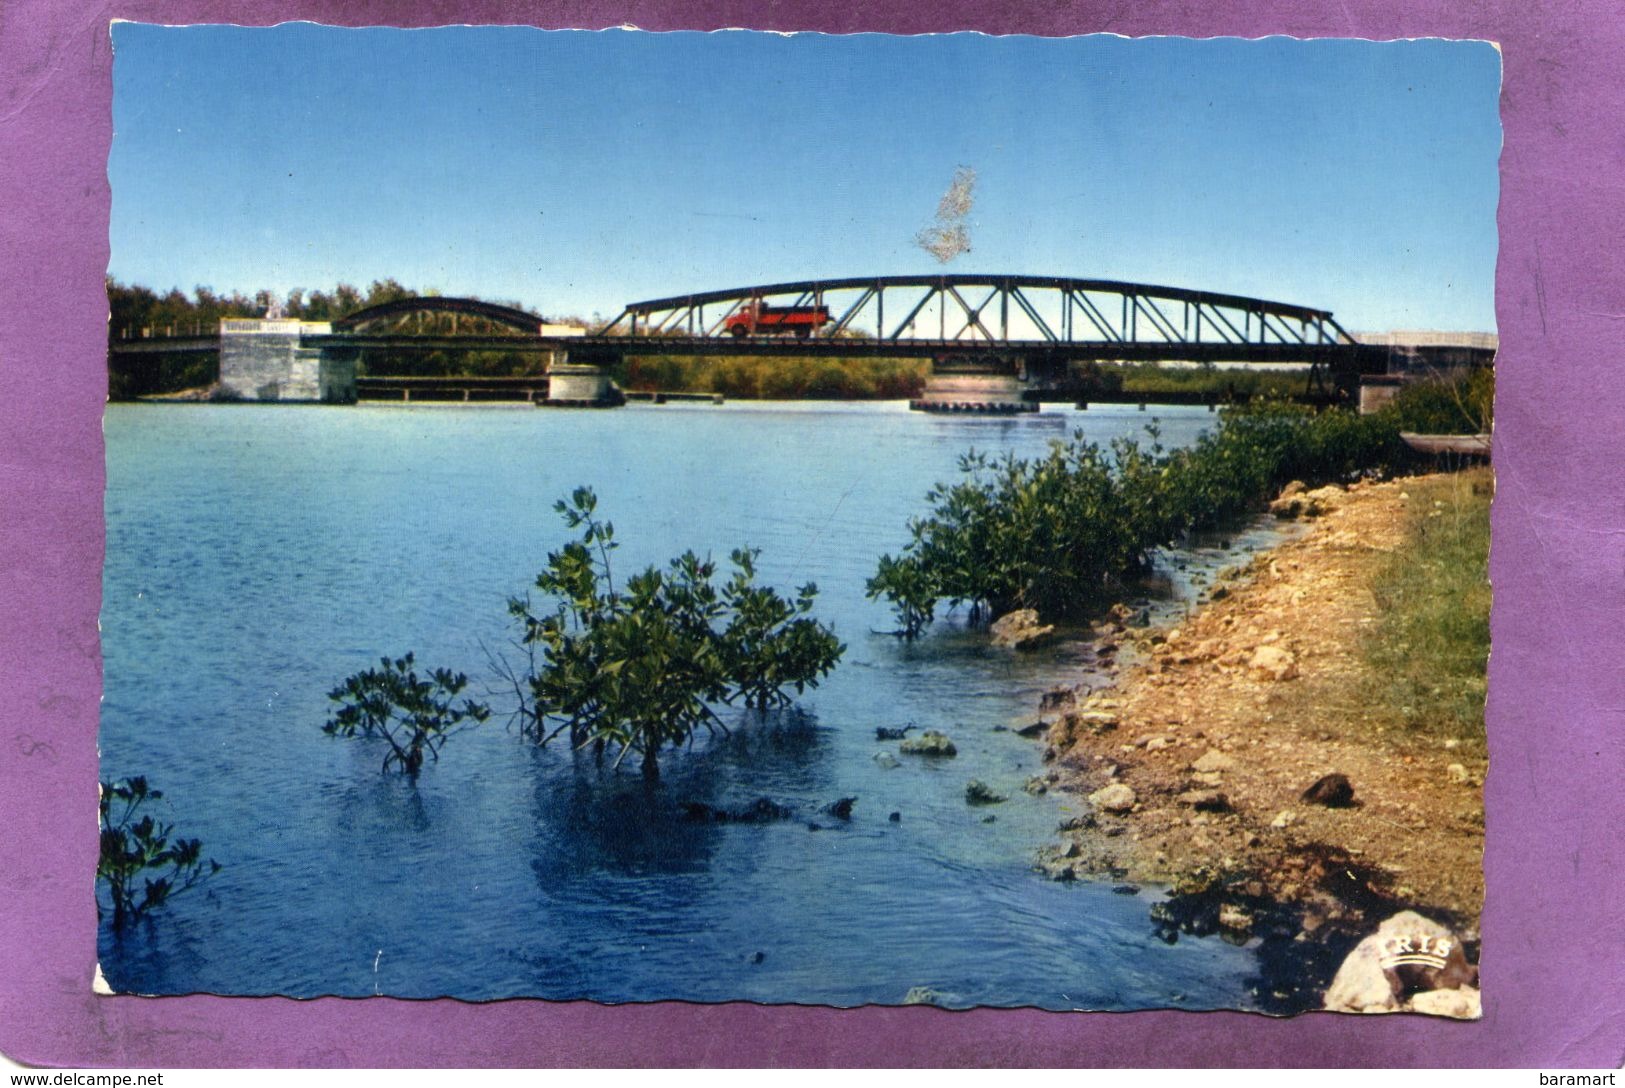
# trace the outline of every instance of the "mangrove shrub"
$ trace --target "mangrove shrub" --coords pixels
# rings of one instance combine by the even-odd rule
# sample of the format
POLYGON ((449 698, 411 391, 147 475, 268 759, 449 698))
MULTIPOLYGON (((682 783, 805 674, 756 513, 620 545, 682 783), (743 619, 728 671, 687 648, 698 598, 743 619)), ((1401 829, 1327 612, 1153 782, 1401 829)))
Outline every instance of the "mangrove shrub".
POLYGON ((909 523, 911 538, 900 556, 884 555, 867 587, 870 598, 884 598, 894 607, 901 636, 915 637, 931 622, 938 601, 970 605, 974 619, 1031 607, 1046 615, 1074 615, 1101 604, 1128 575, 1145 571, 1153 552, 1193 529, 1220 524, 1257 507, 1290 479, 1315 484, 1403 468, 1411 456, 1390 419, 1338 410, 1319 412, 1287 403, 1267 402, 1223 411, 1217 427, 1186 449, 1169 452, 1160 447, 1155 427, 1149 428, 1149 444, 1121 439, 1104 448, 1077 434, 1034 459, 972 453, 960 458, 961 481, 935 486, 927 495, 931 513, 909 523))
POLYGON ((790 599, 755 583, 755 550, 735 550, 731 555, 732 575, 718 585, 716 564, 687 551, 662 569, 651 565, 616 586, 610 557, 618 547, 612 524, 596 516, 596 495, 585 486, 554 506, 569 527, 582 533, 550 556, 534 586, 550 605, 537 609, 528 597, 511 600, 510 611, 522 627, 521 643, 531 655, 527 673, 515 678, 522 726, 540 744, 566 734, 572 747, 614 751, 616 765, 635 751, 647 775, 657 775, 659 749, 691 742, 697 732, 724 729, 716 707, 737 702, 758 708, 782 705, 831 671, 845 649, 830 629, 809 617, 817 587, 807 583, 790 599))
POLYGON ((328 693, 331 700, 341 705, 322 728, 328 735, 380 737, 389 745, 382 769, 387 772, 393 765, 412 778, 420 772, 426 755, 438 761, 439 749, 459 730, 487 720, 490 708, 471 699, 455 702, 467 683, 466 676, 437 668, 420 677, 411 652, 400 658, 380 658, 380 667, 352 675, 328 693))
POLYGON ((151 788, 143 776, 112 782, 100 782, 99 808, 100 845, 97 872, 98 884, 106 887, 106 907, 98 888, 97 904, 98 918, 110 912, 113 929, 122 930, 127 924, 214 875, 221 867, 215 860, 203 860, 201 840, 174 837, 174 828, 141 811, 148 803, 163 799, 162 791, 151 788))

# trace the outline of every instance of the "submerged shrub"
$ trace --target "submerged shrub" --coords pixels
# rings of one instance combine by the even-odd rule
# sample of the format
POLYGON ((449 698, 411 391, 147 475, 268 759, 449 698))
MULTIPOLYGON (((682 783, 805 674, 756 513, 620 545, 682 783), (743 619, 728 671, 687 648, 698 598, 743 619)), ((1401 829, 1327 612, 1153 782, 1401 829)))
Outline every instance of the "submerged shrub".
POLYGON ((100 782, 99 816, 100 838, 97 879, 107 890, 107 908, 98 892, 97 901, 98 918, 109 912, 115 931, 214 875, 221 867, 217 861, 203 859, 200 839, 173 838, 173 827, 139 811, 149 802, 162 799, 163 791, 151 788, 143 776, 112 782, 100 782))
POLYGON ((941 594, 936 580, 918 556, 906 555, 900 558, 887 554, 881 556, 876 575, 866 581, 867 598, 872 599, 884 597, 892 604, 900 625, 897 634, 909 639, 917 637, 933 620, 936 602, 941 594))
POLYGON ((329 699, 342 705, 322 728, 328 735, 382 737, 390 749, 383 762, 384 772, 395 766, 412 778, 422 769, 425 754, 438 761, 439 750, 454 733, 488 719, 489 707, 468 698, 459 705, 454 701, 467 684, 466 676, 438 668, 421 677, 415 669, 414 654, 408 653, 399 659, 380 658, 380 668, 352 675, 329 693, 329 699))
POLYGON ((595 494, 585 486, 554 506, 570 528, 582 530, 580 537, 552 554, 534 586, 551 602, 551 609, 534 610, 529 598, 510 600, 510 611, 522 627, 521 643, 532 656, 527 674, 513 678, 521 703, 519 717, 528 735, 543 745, 564 734, 574 748, 614 749, 616 766, 630 753, 639 753, 645 773, 657 776, 659 749, 690 742, 697 732, 725 729, 714 708, 737 701, 758 708, 788 704, 788 688, 801 693, 831 671, 845 649, 830 629, 808 618, 817 589, 808 583, 791 600, 755 583, 755 550, 732 552, 733 575, 719 587, 715 582, 716 564, 687 551, 663 568, 647 567, 616 588, 610 558, 617 546, 612 523, 597 519, 595 494))

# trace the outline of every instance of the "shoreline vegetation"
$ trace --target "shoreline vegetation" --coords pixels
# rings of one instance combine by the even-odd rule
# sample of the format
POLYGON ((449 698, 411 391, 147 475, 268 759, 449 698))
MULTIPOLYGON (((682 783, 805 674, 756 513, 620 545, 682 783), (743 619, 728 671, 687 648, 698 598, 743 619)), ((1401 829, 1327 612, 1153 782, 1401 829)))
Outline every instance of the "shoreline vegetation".
POLYGON ((1056 880, 1090 877, 1170 887, 1150 916, 1163 940, 1217 933, 1238 943, 1260 938, 1257 999, 1264 1010, 1416 1011, 1477 1017, 1476 956, 1482 877, 1485 670, 1489 647, 1489 470, 1406 477, 1431 465, 1398 437, 1421 427, 1488 432, 1491 386, 1487 373, 1404 389, 1389 407, 1368 417, 1269 402, 1224 410, 1217 427, 1181 451, 1121 440, 1106 449, 1075 436, 1036 460, 965 455, 960 483, 935 486, 901 554, 882 556, 868 594, 892 603, 902 639, 927 637, 939 605, 968 606, 972 622, 989 622, 993 641, 1019 650, 1049 641, 1056 621, 1094 622, 1096 663, 1118 671, 1113 689, 1054 688, 1023 735, 1044 737, 1047 771, 1028 782, 1028 791, 1078 794, 1080 813, 1061 824, 1062 844, 1040 853, 1039 866, 1056 880), (1157 550, 1189 539, 1192 531, 1230 528, 1266 507, 1282 519, 1315 519, 1311 532, 1226 573, 1182 623, 1138 631, 1148 618, 1145 602, 1126 603, 1138 579, 1150 573, 1157 550), (1440 942, 1454 953, 1415 977, 1390 970, 1381 950, 1392 940, 1440 942))
MULTIPOLYGON (((1112 678, 1105 688, 1058 687, 1038 710, 1046 770, 1028 786, 1036 792, 1060 791, 1088 802, 1058 828, 1058 842, 1040 850, 1038 866, 1052 878, 1110 880, 1126 891, 1142 883, 1168 887, 1150 911, 1162 939, 1216 934, 1237 943, 1257 938, 1262 974, 1254 995, 1266 1011, 1292 1012, 1320 1006, 1336 972, 1359 942, 1395 913, 1414 910, 1451 928, 1475 963, 1483 895, 1484 668, 1488 652, 1488 511, 1493 484, 1488 468, 1334 486, 1279 499, 1315 516, 1307 532, 1222 573, 1190 614, 1160 626, 1136 628, 1126 608, 1094 627, 1096 654, 1112 678)), ((1452 1003, 1426 1011, 1476 1016, 1476 997, 1452 992, 1452 1003)))
MULTIPOLYGON (((1431 411, 1437 401, 1466 401, 1476 377, 1468 375, 1443 383, 1423 383, 1406 388, 1383 410, 1367 415, 1267 401, 1225 408, 1216 425, 1186 449, 1164 450, 1155 423, 1147 428, 1148 442, 1120 439, 1105 447, 1076 434, 1039 458, 993 457, 975 450, 959 458, 960 482, 939 484, 926 493, 927 515, 909 520, 910 539, 899 554, 881 556, 867 593, 892 605, 901 636, 912 640, 927 630, 939 606, 968 607, 973 620, 987 620, 1015 611, 1033 610, 1048 619, 1088 617, 1121 597, 1131 581, 1150 572, 1154 554, 1200 530, 1219 529, 1261 507, 1289 482, 1301 488, 1397 475, 1425 462, 1399 435, 1415 428, 1416 405, 1431 411)), ((1483 417, 1462 410, 1460 426, 1488 431, 1487 399, 1483 417)))

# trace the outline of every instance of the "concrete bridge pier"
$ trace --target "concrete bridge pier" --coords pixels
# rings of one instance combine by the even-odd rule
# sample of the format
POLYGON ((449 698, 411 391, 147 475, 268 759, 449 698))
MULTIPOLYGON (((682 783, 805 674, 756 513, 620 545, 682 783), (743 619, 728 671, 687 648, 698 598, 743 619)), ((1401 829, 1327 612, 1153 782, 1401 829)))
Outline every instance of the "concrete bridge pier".
POLYGON ((1015 414, 1038 411, 1038 404, 1024 399, 1023 394, 1026 388, 1025 369, 1020 363, 946 364, 939 360, 933 363, 932 372, 920 397, 910 402, 911 410, 936 413, 1015 414))
POLYGON ((307 344, 306 338, 330 335, 330 324, 286 319, 225 319, 219 324, 219 392, 225 399, 268 402, 354 403, 356 399, 356 353, 307 344))
POLYGON ((577 349, 556 351, 547 369, 549 384, 546 400, 536 403, 550 407, 618 407, 625 404, 625 396, 612 380, 612 368, 618 358, 603 352, 577 349))

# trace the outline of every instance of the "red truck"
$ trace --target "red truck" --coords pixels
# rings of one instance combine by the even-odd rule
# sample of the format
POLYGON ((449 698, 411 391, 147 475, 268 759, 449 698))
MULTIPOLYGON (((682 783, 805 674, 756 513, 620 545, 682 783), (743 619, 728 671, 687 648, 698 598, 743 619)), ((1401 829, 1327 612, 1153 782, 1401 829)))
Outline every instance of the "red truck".
POLYGON ((807 338, 816 330, 831 320, 829 309, 824 306, 791 306, 775 307, 756 302, 749 302, 744 304, 728 318, 725 324, 727 331, 737 337, 760 334, 772 335, 790 332, 800 338, 807 338))

